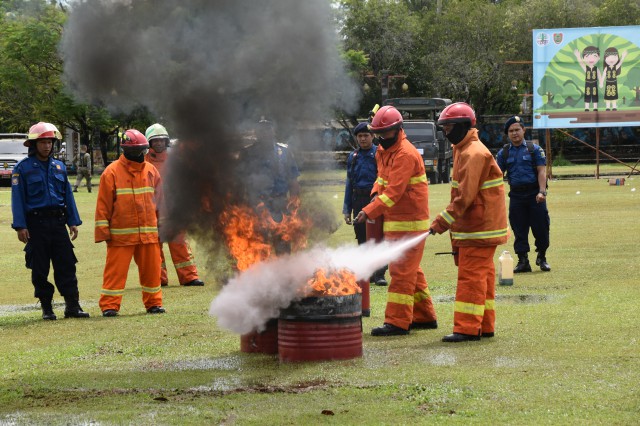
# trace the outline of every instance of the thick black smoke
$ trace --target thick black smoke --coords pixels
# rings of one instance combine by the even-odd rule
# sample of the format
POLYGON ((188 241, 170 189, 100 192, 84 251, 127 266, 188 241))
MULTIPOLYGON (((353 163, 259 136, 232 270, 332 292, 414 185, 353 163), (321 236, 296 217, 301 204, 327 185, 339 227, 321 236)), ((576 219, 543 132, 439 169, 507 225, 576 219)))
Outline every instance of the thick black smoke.
POLYGON ((286 138, 298 124, 320 122, 329 118, 333 108, 352 109, 357 102, 357 90, 342 68, 330 2, 325 0, 121 0, 88 0, 74 3, 64 32, 62 48, 68 85, 83 100, 101 102, 114 109, 125 109, 141 104, 147 106, 162 119, 171 134, 182 140, 172 153, 166 180, 169 186, 169 223, 166 229, 210 230, 217 219, 224 200, 251 189, 243 186, 247 177, 238 172, 237 153, 248 141, 242 137, 262 115, 277 122, 279 136, 295 147, 297 141, 286 138))

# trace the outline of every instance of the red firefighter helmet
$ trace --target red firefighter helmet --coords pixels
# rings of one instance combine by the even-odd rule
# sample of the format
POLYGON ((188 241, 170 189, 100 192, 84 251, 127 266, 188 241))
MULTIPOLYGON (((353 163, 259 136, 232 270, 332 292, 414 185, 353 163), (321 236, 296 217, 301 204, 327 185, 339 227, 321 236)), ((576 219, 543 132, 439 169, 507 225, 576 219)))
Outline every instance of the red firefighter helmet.
POLYGON ((447 106, 440 114, 437 125, 441 125, 451 123, 461 123, 468 122, 473 127, 476 123, 476 118, 475 113, 471 106, 463 102, 458 102, 447 106))
POLYGON ((369 127, 373 133, 383 133, 389 130, 402 128, 403 119, 401 114, 394 106, 382 106, 376 113, 369 127))
POLYGON ((122 136, 122 140, 121 144, 122 148, 140 148, 144 149, 149 147, 149 144, 145 136, 139 131, 135 129, 128 129, 122 136))
POLYGON ((135 129, 128 129, 122 136, 121 146, 125 154, 127 154, 136 157, 143 154, 149 147, 149 144, 146 138, 142 133, 135 129))
POLYGON ((31 146, 31 141, 35 141, 39 139, 54 139, 61 140, 62 138, 61 134, 58 130, 56 126, 50 123, 42 122, 38 122, 29 129, 27 140, 24 141, 23 145, 29 147, 31 146))

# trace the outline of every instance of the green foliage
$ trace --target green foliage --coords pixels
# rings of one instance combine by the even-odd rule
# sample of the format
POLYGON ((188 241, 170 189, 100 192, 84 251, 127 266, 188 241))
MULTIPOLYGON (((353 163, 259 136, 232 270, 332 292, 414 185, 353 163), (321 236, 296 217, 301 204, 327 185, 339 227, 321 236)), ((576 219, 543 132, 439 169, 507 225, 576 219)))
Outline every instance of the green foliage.
POLYGON ((561 151, 558 155, 554 156, 552 165, 555 167, 566 166, 572 166, 573 164, 572 162, 563 157, 563 155, 561 151))

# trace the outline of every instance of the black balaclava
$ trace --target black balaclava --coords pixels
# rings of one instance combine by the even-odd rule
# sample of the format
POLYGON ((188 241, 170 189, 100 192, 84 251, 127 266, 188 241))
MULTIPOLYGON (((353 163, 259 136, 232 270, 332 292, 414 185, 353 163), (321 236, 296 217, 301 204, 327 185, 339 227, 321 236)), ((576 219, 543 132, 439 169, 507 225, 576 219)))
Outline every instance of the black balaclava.
POLYGON ((455 145, 462 141, 466 136, 471 126, 469 122, 464 122, 460 123, 455 123, 453 128, 450 132, 446 134, 446 138, 453 144, 455 145))
POLYGON ((134 149, 123 149, 123 154, 125 158, 131 161, 141 163, 144 161, 144 150, 134 149))
POLYGON ((387 138, 377 137, 378 144, 382 146, 385 149, 387 149, 394 145, 397 142, 399 133, 399 128, 395 133, 393 137, 389 138, 387 138))

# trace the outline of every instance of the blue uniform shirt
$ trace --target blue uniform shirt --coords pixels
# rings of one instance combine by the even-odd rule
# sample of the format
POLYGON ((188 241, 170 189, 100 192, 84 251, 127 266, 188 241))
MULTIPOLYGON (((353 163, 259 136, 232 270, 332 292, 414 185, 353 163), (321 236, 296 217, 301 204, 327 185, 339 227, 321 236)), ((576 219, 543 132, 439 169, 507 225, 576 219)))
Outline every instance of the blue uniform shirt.
POLYGON ((26 214, 36 209, 61 208, 66 210, 67 226, 77 226, 82 223, 74 199, 64 163, 51 157, 45 162, 40 162, 34 154, 18 162, 12 171, 12 207, 13 219, 12 228, 16 229, 27 228, 26 214))
POLYGON ((351 214, 352 210, 352 193, 353 189, 371 189, 377 177, 377 167, 375 157, 377 146, 373 145, 369 150, 356 149, 349 156, 347 160, 347 175, 343 206, 343 214, 351 214))
POLYGON ((498 165, 503 172, 507 171, 507 177, 510 185, 513 186, 536 184, 538 183, 537 172, 534 172, 533 163, 536 167, 546 165, 546 157, 543 149, 539 145, 533 144, 534 149, 531 155, 524 141, 521 145, 516 147, 511 143, 508 149, 509 153, 506 161, 503 156, 503 152, 504 148, 499 151, 496 157, 498 165))

